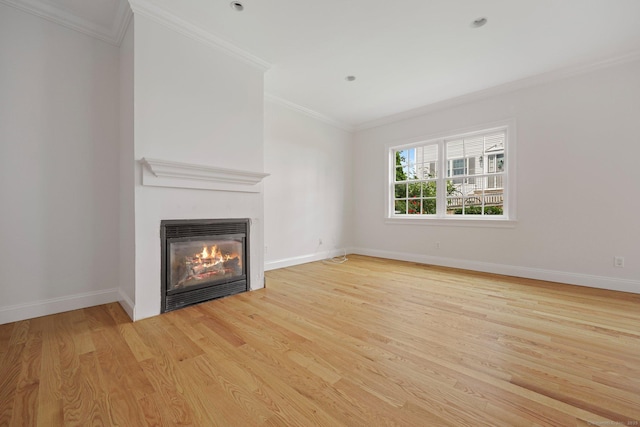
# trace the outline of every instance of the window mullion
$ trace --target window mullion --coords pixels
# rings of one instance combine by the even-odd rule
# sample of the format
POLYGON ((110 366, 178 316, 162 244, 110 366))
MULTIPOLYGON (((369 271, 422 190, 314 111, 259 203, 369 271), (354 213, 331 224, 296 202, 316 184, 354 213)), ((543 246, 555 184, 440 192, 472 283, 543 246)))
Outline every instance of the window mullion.
POLYGON ((443 219, 446 215, 446 194, 447 166, 445 149, 446 151, 446 145, 443 140, 438 140, 438 169, 436 189, 436 216, 443 219))

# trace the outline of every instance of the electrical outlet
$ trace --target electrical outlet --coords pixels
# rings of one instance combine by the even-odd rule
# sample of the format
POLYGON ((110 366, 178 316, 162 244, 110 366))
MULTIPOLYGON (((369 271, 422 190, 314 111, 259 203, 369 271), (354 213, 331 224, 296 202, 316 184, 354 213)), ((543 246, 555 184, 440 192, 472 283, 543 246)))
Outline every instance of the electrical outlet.
POLYGON ((624 266, 624 257, 620 256, 615 256, 614 259, 614 267, 621 268, 625 267, 624 266))

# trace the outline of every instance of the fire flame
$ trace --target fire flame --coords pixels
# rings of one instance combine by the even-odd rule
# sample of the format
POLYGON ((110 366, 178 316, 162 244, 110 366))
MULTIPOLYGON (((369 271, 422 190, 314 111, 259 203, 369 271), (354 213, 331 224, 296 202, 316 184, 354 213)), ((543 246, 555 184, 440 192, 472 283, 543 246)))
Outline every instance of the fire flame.
POLYGON ((205 246, 200 254, 196 255, 203 260, 211 260, 214 262, 218 262, 227 260, 231 259, 229 255, 224 256, 221 251, 217 247, 217 245, 212 245, 210 250, 205 246))
POLYGON ((190 286, 191 281, 199 281, 215 277, 228 277, 242 274, 242 255, 236 251, 229 252, 225 251, 233 246, 225 243, 222 248, 217 245, 205 245, 199 253, 194 253, 196 249, 191 254, 185 257, 186 276, 178 281, 177 287, 190 286))

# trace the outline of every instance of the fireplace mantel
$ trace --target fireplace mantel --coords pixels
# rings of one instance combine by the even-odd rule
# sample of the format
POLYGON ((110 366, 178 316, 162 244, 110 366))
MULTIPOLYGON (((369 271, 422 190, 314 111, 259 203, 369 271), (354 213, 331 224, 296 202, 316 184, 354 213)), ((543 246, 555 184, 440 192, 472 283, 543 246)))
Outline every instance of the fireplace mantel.
POLYGON ((229 191, 258 193, 262 190, 259 184, 270 174, 259 172, 253 172, 171 161, 146 158, 139 160, 142 166, 142 185, 149 186, 229 191))

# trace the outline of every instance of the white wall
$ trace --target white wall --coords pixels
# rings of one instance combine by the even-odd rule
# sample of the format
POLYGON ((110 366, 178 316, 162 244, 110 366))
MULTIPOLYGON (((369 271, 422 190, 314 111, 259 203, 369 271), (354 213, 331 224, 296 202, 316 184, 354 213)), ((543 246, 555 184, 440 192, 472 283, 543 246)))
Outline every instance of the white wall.
POLYGON ((271 175, 265 181, 265 222, 266 270, 322 259, 343 252, 339 250, 351 246, 351 198, 352 134, 268 100, 265 104, 265 168, 271 175), (320 238, 324 244, 319 245, 320 238))
POLYGON ((453 107, 414 118, 359 132, 356 136, 354 169, 355 237, 356 252, 565 282, 607 288, 640 292, 640 241, 638 184, 640 180, 640 63, 633 62, 453 107), (475 228, 448 226, 391 225, 384 222, 385 153, 384 144, 416 136, 437 134, 508 118, 515 118, 517 129, 517 226, 512 229, 475 228), (625 268, 613 268, 613 256, 626 256, 625 268), (436 249, 435 242, 441 242, 440 249, 436 249))
POLYGON ((117 300, 118 275, 118 77, 118 48, 4 5, 0 5, 0 323, 117 300))
MULTIPOLYGON (((262 71, 160 25, 140 15, 136 15, 134 32, 135 160, 143 157, 257 172, 263 172, 263 75, 262 71)), ((135 320, 160 313, 160 220, 165 219, 223 218, 251 218, 251 289, 262 287, 264 266, 263 257, 263 194, 153 187, 140 185, 140 165, 137 164, 135 195, 135 320)))
POLYGON ((119 76, 120 93, 119 102, 120 133, 119 162, 119 232, 119 298, 123 307, 132 319, 134 317, 135 295, 135 191, 134 120, 134 17, 132 17, 120 47, 119 58, 120 63, 119 76))

